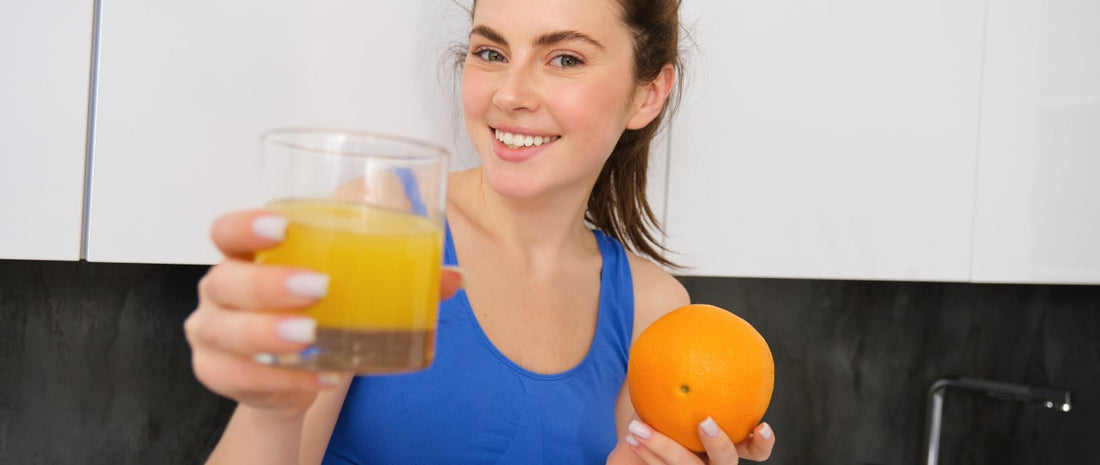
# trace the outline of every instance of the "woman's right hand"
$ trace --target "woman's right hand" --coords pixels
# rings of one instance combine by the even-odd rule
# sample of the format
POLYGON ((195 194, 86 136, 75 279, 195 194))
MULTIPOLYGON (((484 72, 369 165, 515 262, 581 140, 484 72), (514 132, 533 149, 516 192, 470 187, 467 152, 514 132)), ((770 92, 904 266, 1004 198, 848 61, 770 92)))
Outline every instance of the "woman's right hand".
MULTIPOLYGON (((198 285, 199 306, 185 321, 185 332, 192 351, 192 364, 197 379, 212 391, 246 405, 268 411, 303 415, 321 389, 338 385, 349 375, 298 370, 266 365, 257 361, 258 354, 284 354, 301 352, 314 341, 316 323, 302 312, 323 297, 327 290, 327 276, 307 269, 254 264, 255 252, 277 246, 284 238, 288 221, 273 213, 261 210, 231 212, 218 218, 213 225, 211 234, 214 243, 224 256, 223 261, 210 269, 198 285)), ((463 286, 464 278, 460 268, 444 267, 441 278, 440 299, 449 298, 463 286)))
POLYGON ((315 337, 315 322, 301 312, 324 296, 327 290, 327 277, 311 270, 277 266, 259 265, 253 262, 255 252, 275 246, 283 239, 287 223, 284 218, 262 210, 228 213, 217 219, 212 228, 212 239, 225 258, 209 270, 198 284, 199 306, 186 320, 184 327, 192 352, 192 364, 197 379, 213 392, 258 409, 294 415, 304 414, 322 388, 339 384, 344 375, 289 369, 266 365, 255 361, 258 354, 298 353, 308 347, 315 337))

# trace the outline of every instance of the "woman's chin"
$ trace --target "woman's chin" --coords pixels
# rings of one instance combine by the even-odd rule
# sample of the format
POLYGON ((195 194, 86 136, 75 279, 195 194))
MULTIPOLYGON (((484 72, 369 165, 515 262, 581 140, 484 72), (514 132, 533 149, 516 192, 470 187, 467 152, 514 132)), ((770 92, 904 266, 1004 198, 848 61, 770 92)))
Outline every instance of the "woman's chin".
POLYGON ((525 182, 519 179, 514 178, 502 179, 495 179, 489 178, 488 183, 494 193, 504 198, 518 200, 534 197, 538 195, 539 189, 535 188, 533 182, 525 182))
POLYGON ((495 194, 503 198, 517 200, 536 197, 545 191, 545 181, 529 170, 508 169, 509 167, 494 166, 494 164, 487 164, 482 166, 484 183, 495 194))

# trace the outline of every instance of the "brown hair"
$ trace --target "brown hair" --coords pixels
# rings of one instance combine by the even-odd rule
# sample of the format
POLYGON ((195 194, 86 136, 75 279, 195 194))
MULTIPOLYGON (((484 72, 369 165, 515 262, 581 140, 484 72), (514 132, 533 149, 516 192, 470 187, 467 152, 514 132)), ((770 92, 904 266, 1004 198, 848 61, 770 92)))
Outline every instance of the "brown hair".
MULTIPOLYGON (((603 168, 588 199, 585 220, 608 235, 615 238, 632 250, 670 268, 681 268, 663 255, 669 250, 662 245, 658 237, 664 233, 649 204, 646 189, 650 150, 650 146, 667 114, 676 106, 682 87, 683 68, 679 46, 679 14, 680 0, 616 0, 621 8, 623 22, 632 34, 635 68, 634 75, 637 84, 646 84, 656 79, 666 64, 672 64, 676 73, 675 86, 668 101, 656 118, 643 128, 624 131, 603 168)), ((471 17, 477 2, 473 0, 470 10, 471 17)), ((458 64, 466 57, 463 52, 458 64)))
POLYGON ((653 82, 666 64, 672 64, 676 71, 676 86, 669 101, 654 120, 644 127, 636 130, 625 130, 595 183, 587 205, 586 220, 634 250, 665 266, 679 268, 662 254, 667 251, 656 236, 664 233, 648 202, 646 191, 650 146, 670 108, 676 105, 682 86, 682 67, 679 48, 679 13, 680 0, 617 0, 622 8, 624 23, 633 34, 635 77, 638 84, 653 82))

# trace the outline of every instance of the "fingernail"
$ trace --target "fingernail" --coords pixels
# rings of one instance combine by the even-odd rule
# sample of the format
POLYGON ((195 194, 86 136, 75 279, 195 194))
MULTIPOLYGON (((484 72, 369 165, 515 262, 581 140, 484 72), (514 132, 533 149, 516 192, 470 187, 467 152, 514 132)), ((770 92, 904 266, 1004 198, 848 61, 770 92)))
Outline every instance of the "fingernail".
POLYGON ((329 282, 329 277, 324 274, 307 272, 303 272, 292 275, 286 279, 286 287, 291 293, 302 297, 317 298, 324 297, 327 293, 329 282))
POLYGON ((631 434, 629 434, 624 437, 625 442, 632 446, 636 447, 640 445, 639 441, 631 434))
POLYGON ((700 423, 700 426, 706 435, 712 438, 717 438, 719 434, 719 429, 717 424, 712 418, 708 416, 704 421, 700 423))
POLYGON ((769 440, 773 437, 773 432, 770 426, 765 422, 761 428, 760 427, 759 433, 760 437, 765 440, 769 440))
POLYGON ((280 242, 284 240, 288 223, 287 219, 279 216, 269 215, 256 218, 252 224, 253 233, 261 237, 280 242))
POLYGON ((305 317, 292 317, 281 320, 276 326, 276 333, 278 337, 286 341, 307 343, 315 341, 316 328, 316 324, 315 320, 305 317))
POLYGON ((321 384, 327 386, 335 386, 339 384, 343 381, 343 376, 338 373, 321 373, 318 375, 318 379, 321 384))
POLYGON ((651 438, 652 434, 650 428, 641 423, 636 420, 632 420, 628 426, 628 430, 635 435, 642 439, 647 439, 651 438))
POLYGON ((460 277, 459 289, 465 289, 467 286, 467 275, 465 271, 461 268, 456 266, 445 266, 442 268, 458 273, 460 277))
POLYGON ((258 353, 253 357, 255 362, 265 365, 274 365, 276 361, 275 355, 266 353, 258 353))

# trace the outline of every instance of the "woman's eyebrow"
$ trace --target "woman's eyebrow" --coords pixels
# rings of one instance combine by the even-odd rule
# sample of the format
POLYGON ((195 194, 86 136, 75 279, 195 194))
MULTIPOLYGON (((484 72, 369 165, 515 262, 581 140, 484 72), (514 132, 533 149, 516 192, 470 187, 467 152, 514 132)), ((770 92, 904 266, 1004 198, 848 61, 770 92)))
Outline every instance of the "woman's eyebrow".
POLYGON ((480 35, 493 42, 506 46, 509 45, 502 35, 487 26, 481 25, 473 27, 470 33, 470 36, 476 35, 480 35))
MULTIPOLYGON (((596 47, 601 50, 607 50, 604 45, 590 36, 581 32, 572 30, 565 30, 561 31, 556 31, 540 35, 533 42, 533 47, 540 47, 568 41, 580 41, 588 43, 596 47)), ((501 34, 489 27, 484 25, 477 25, 471 29, 470 35, 480 35, 491 41, 498 43, 504 46, 508 46, 508 43, 501 34)))
POLYGON ((556 31, 541 35, 532 43, 536 47, 544 46, 569 41, 580 41, 585 42, 601 50, 606 50, 605 46, 590 36, 578 31, 567 30, 556 31))

